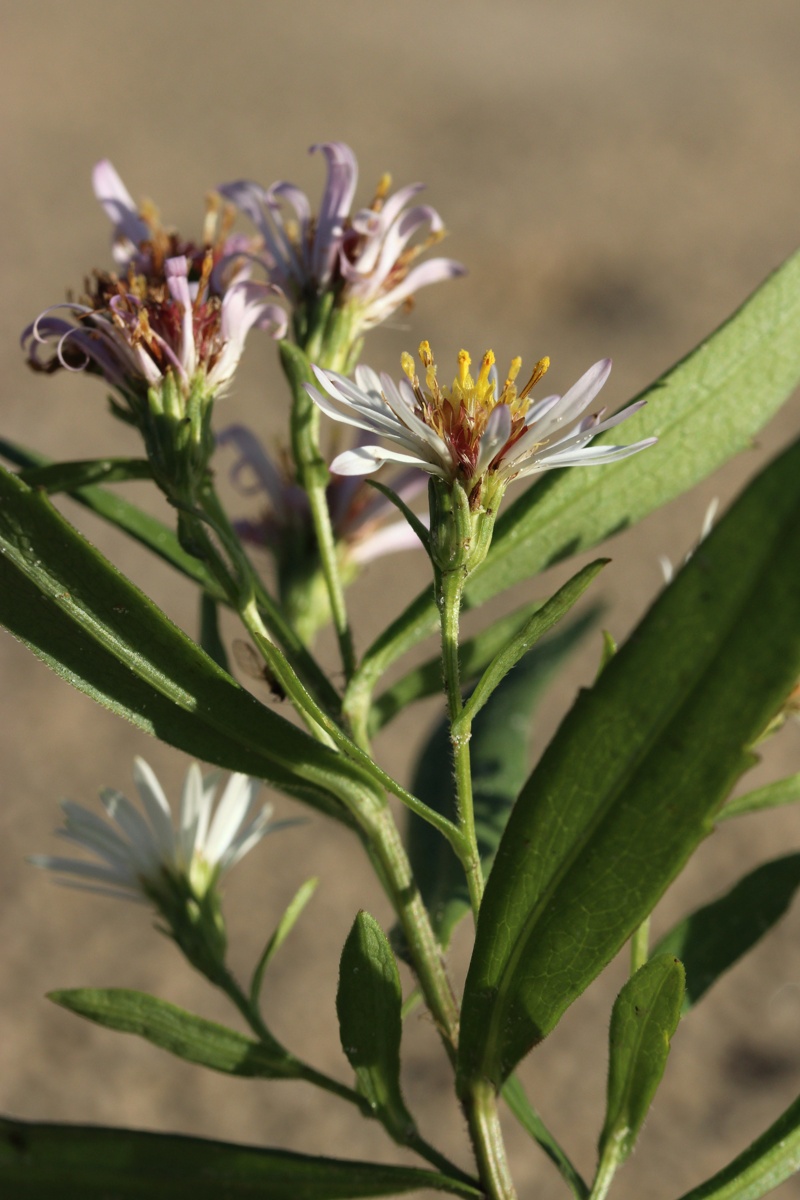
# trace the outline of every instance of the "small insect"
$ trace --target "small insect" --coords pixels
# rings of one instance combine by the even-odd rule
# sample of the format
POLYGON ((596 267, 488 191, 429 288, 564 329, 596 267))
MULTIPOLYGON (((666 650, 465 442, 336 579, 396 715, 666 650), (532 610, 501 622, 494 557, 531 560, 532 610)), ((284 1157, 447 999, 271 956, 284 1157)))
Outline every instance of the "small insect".
POLYGON ((266 684, 274 698, 283 701, 286 697, 286 693, 268 666, 258 654, 252 644, 241 639, 234 639, 232 646, 233 655, 236 662, 243 673, 266 684))

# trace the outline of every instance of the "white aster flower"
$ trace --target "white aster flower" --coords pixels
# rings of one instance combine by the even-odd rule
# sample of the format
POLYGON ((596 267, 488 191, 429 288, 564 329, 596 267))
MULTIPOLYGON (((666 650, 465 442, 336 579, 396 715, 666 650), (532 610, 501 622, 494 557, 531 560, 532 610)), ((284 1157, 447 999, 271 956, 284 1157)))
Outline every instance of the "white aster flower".
POLYGON ((371 443, 338 455, 330 469, 342 475, 371 474, 388 461, 417 467, 450 483, 458 479, 466 488, 472 488, 489 472, 498 484, 553 468, 604 464, 622 459, 654 443, 654 437, 625 446, 588 446, 594 436, 619 424, 644 406, 642 400, 605 419, 605 409, 581 418, 604 384, 612 367, 608 358, 595 364, 562 396, 555 394, 533 403, 529 394, 549 367, 549 359, 539 360, 527 384, 518 392, 515 383, 522 361, 516 357, 500 390, 492 351, 485 353, 477 379, 470 375, 471 356, 463 349, 458 356, 458 374, 449 388, 440 384, 429 343, 422 342, 419 355, 425 370, 425 389, 416 374, 411 356, 404 353, 402 363, 406 377, 396 384, 386 373, 379 376, 368 367, 356 367, 354 383, 338 373, 313 368, 321 390, 307 384, 308 393, 327 416, 382 437, 398 450, 371 443))
POLYGON ((272 806, 268 803, 247 819, 261 783, 243 774, 232 774, 214 811, 214 799, 218 782, 214 773, 204 777, 196 762, 190 766, 183 786, 177 829, 165 794, 150 766, 139 756, 134 761, 134 780, 143 812, 116 789, 102 789, 100 796, 108 821, 73 801, 62 802, 65 822, 56 835, 88 851, 101 861, 45 855, 31 856, 30 863, 54 871, 64 882, 101 894, 170 908, 177 887, 187 886, 192 896, 199 901, 215 888, 221 877, 267 834, 290 822, 270 823, 272 806))

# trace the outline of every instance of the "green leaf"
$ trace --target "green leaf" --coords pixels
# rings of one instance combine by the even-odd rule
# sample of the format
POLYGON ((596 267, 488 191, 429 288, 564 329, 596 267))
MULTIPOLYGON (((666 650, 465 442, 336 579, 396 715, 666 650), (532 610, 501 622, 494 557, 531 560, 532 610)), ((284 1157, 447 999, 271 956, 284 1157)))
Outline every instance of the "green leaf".
POLYGON ((560 621, 575 604, 598 573, 611 560, 599 559, 587 565, 558 590, 509 642, 497 653, 484 672, 468 700, 459 719, 460 724, 472 721, 505 676, 556 623, 560 621))
POLYGON ((577 1200, 588 1200, 590 1190, 561 1147, 544 1124, 539 1115, 530 1103, 517 1076, 512 1074, 503 1086, 502 1095, 510 1110, 528 1133, 540 1146, 555 1164, 577 1200))
POLYGON ((218 1024, 187 1012, 172 1004, 138 991, 125 989, 85 989, 51 991, 48 998, 60 1006, 106 1028, 136 1035, 182 1059, 228 1075, 274 1079, 302 1078, 302 1066, 277 1043, 268 1046, 218 1024))
MULTIPOLYGON (((657 435, 658 444, 631 458, 604 466, 548 472, 500 514, 488 557, 466 582, 464 608, 474 608, 516 583, 627 528, 701 481, 734 455, 749 447, 754 437, 800 382, 800 254, 796 254, 771 275, 721 327, 641 394, 648 406, 627 420, 624 427, 626 442, 657 435)), ((371 687, 392 661, 437 629, 439 617, 431 588, 425 590, 365 653, 352 693, 371 687)), ((620 436, 616 430, 597 437, 596 446, 620 436)))
POLYGON ((702 1184, 683 1195, 679 1200, 756 1200, 776 1189, 800 1169, 800 1097, 774 1123, 741 1154, 723 1169, 702 1184))
POLYGON ((724 896, 692 913, 662 938, 654 952, 676 955, 683 961, 686 973, 686 989, 683 1007, 684 1014, 696 1003, 718 978, 750 950, 777 922, 787 910, 800 883, 800 853, 794 853, 766 863, 745 876, 724 896))
POLYGON ((46 496, 0 469, 0 622, 65 679, 98 702, 166 742, 210 762, 262 778, 347 823, 350 819, 338 797, 352 786, 371 786, 357 767, 314 740, 263 705, 221 669, 136 588, 119 573, 55 511, 46 496))
POLYGON ((200 595, 200 633, 199 644, 205 652, 217 665, 230 674, 228 655, 221 636, 219 625, 219 606, 217 601, 203 590, 200 595))
POLYGON ((717 823, 732 817, 800 801, 800 773, 791 776, 730 800, 722 809, 717 817, 717 823))
MULTIPOLYGON (((123 531, 191 579, 201 584, 213 595, 222 598, 219 586, 201 561, 188 554, 181 546, 175 533, 163 523, 122 498, 98 486, 88 486, 69 493, 72 499, 123 531)), ((54 464, 44 456, 0 437, 0 455, 17 465, 33 469, 57 468, 60 464, 54 464)))
POLYGON ((305 907, 311 898, 319 882, 317 878, 311 878, 301 885, 285 911, 275 931, 268 941, 253 974, 250 990, 250 998, 254 1008, 258 1005, 264 974, 270 962, 288 936, 305 907))
POLYGON ((29 486, 42 488, 50 494, 61 492, 71 492, 90 485, 138 480, 153 480, 152 471, 149 461, 145 459, 108 458, 54 463, 49 465, 33 466, 21 471, 20 476, 29 486))
POLYGON ((630 1155, 664 1071, 672 1037, 679 1023, 684 987, 684 972, 681 963, 670 954, 660 954, 652 958, 629 979, 617 997, 612 1012, 609 1039, 609 1067, 605 1123, 599 1139, 599 1157, 619 1165, 630 1155))
MULTIPOLYGON (((530 651, 527 657, 502 681, 474 722, 470 744, 473 779, 473 795, 477 838, 484 875, 488 875, 512 805, 529 771, 533 711, 559 668, 593 624, 598 611, 594 609, 530 651)), ((443 946, 447 946, 456 925, 471 908, 464 872, 448 842, 429 824, 409 815, 409 855, 417 882, 431 916, 433 928, 443 946)), ((456 813, 451 751, 447 719, 442 719, 424 746, 415 773, 412 790, 421 799, 452 820, 456 813)))
POLYGON ((397 965, 389 942, 379 925, 368 913, 362 911, 357 916, 342 952, 336 1004, 342 1047, 356 1074, 359 1090, 387 1127, 403 1141, 415 1124, 404 1104, 400 1087, 400 1059, 402 990, 397 965))
POLYGON ((480 1192, 463 1183, 429 1170, 311 1156, 172 1135, 72 1125, 38 1124, 0 1119, 0 1188, 4 1195, 39 1200, 142 1200, 225 1200, 353 1200, 364 1197, 390 1196, 428 1188, 480 1200, 480 1192))
POLYGON ((522 791, 505 832, 485 894, 463 1002, 460 1067, 462 1082, 484 1075, 499 1084, 523 1055, 553 1028, 564 1011, 600 971, 643 920, 712 825, 714 815, 740 774, 754 761, 749 748, 793 687, 800 669, 800 622, 794 597, 800 549, 800 443, 770 465, 748 489, 659 599, 590 689, 581 694, 522 791))
MULTIPOLYGON (((374 701, 370 715, 369 732, 374 735, 410 703, 442 691, 442 658, 438 655, 410 671, 381 693, 374 701)), ((519 608, 509 615, 499 619, 475 636, 461 643, 459 650, 461 677, 467 683, 477 678, 503 646, 523 629, 533 615, 541 609, 542 601, 534 601, 519 608)))
POLYGON ((431 544, 430 531, 397 493, 390 488, 375 479, 366 479, 367 484, 379 492, 398 509, 416 534, 429 557, 431 556, 431 544))

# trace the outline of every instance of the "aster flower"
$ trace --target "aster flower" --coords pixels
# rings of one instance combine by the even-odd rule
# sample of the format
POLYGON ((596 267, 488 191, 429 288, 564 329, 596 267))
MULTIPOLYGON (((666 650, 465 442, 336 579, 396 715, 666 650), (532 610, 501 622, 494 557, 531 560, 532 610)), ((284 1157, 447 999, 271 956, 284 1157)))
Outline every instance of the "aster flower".
POLYGON ((185 400, 199 379, 204 389, 219 395, 231 381, 243 349, 247 333, 255 326, 271 329, 277 337, 285 331, 285 314, 274 302, 275 288, 245 279, 241 241, 214 235, 213 222, 207 225, 202 247, 183 240, 163 228, 152 206, 139 213, 111 164, 104 160, 94 168, 94 191, 113 223, 113 254, 122 273, 96 271, 87 283, 87 294, 83 302, 67 302, 47 310, 23 332, 22 341, 32 367, 50 373, 58 369, 85 370, 101 375, 121 395, 133 417, 149 389, 161 387, 170 377, 185 400))
POLYGON ((301 343, 308 348, 308 338, 314 333, 314 306, 321 296, 332 294, 337 312, 348 311, 347 342, 351 346, 365 330, 381 322, 424 286, 463 274, 464 268, 452 259, 436 258, 420 264, 418 258, 445 235, 439 212, 427 205, 408 205, 424 186, 412 183, 389 196, 390 176, 382 177, 370 206, 351 212, 359 172, 353 151, 341 141, 311 146, 311 152, 321 151, 327 160, 328 174, 318 213, 315 217, 307 196, 295 186, 282 180, 266 189, 253 182, 239 181, 222 185, 218 191, 251 219, 263 238, 263 253, 269 280, 280 287, 293 304, 301 343), (427 236, 416 240, 427 227, 427 236))
POLYGON ((214 811, 214 800, 218 781, 214 773, 204 777, 197 763, 190 765, 182 791, 177 830, 173 825, 172 811, 155 773, 141 757, 134 759, 134 780, 143 813, 122 794, 108 787, 99 793, 108 821, 70 800, 61 803, 66 822, 57 835, 94 855, 100 861, 44 855, 32 856, 29 862, 55 872, 64 882, 77 880, 82 889, 119 898, 162 905, 177 883, 185 886, 197 902, 215 889, 222 876, 267 834, 287 823, 271 824, 272 806, 268 803, 247 821, 261 783, 242 774, 232 774, 214 811))
POLYGON ((133 776, 144 813, 117 791, 107 787, 99 794, 109 821, 66 799, 62 805, 66 820, 57 835, 93 854, 98 861, 38 854, 28 861, 54 872, 62 882, 102 895, 152 904, 164 920, 165 929, 194 967, 222 987, 229 978, 224 962, 227 940, 218 887, 221 877, 267 834, 294 822, 271 824, 272 806, 267 804, 247 820, 260 784, 246 775, 231 775, 215 811, 216 775, 203 776, 196 762, 191 764, 183 786, 177 830, 173 825, 172 810, 154 773, 142 758, 134 759, 133 776))
POLYGON ((105 160, 94 169, 94 190, 114 226, 113 245, 119 272, 96 271, 87 283, 85 298, 48 308, 23 332, 22 341, 31 368, 49 373, 59 370, 84 371, 101 376, 112 387, 111 411, 141 430, 156 480, 170 498, 189 507, 213 449, 210 422, 212 404, 230 385, 250 330, 257 326, 281 337, 285 329, 285 313, 274 303, 275 288, 247 279, 247 260, 240 242, 226 237, 223 229, 214 234, 217 213, 211 212, 200 247, 163 228, 153 207, 137 210, 114 168, 105 160))
POLYGON ((397 384, 386 374, 379 376, 367 366, 356 367, 355 383, 334 372, 313 368, 320 389, 307 385, 308 392, 320 408, 333 419, 380 436, 399 450, 370 443, 338 455, 331 469, 343 475, 368 475, 389 461, 413 465, 449 483, 458 480, 469 492, 487 475, 498 485, 552 468, 604 464, 622 459, 654 443, 653 437, 627 446, 589 446, 590 439, 635 414, 645 402, 639 401, 604 420, 605 409, 581 418, 604 384, 612 367, 609 359, 596 363, 562 396, 555 394, 533 403, 529 395, 549 367, 549 359, 540 359, 526 385, 518 392, 515 381, 522 361, 516 357, 500 390, 492 351, 485 353, 476 379, 470 373, 471 358, 465 350, 459 353, 457 374, 450 388, 439 383, 431 347, 423 341, 419 354, 425 371, 424 389, 409 354, 403 354, 402 364, 406 377, 397 384))
MULTIPOLYGON (((235 521, 236 531, 244 541, 267 550, 275 562, 280 601, 290 619, 306 641, 330 618, 328 591, 323 577, 307 492, 296 481, 296 471, 288 456, 276 458, 270 455, 253 432, 243 425, 231 425, 217 434, 217 446, 234 450, 236 457, 230 471, 231 482, 241 495, 256 498, 262 510, 258 518, 235 521)), ((422 547, 419 538, 405 520, 388 520, 397 511, 390 501, 358 477, 334 475, 330 479, 326 491, 343 583, 351 580, 362 565, 388 554, 422 547)), ((423 472, 412 468, 402 472, 392 481, 393 490, 407 503, 424 489, 426 480, 423 472)))

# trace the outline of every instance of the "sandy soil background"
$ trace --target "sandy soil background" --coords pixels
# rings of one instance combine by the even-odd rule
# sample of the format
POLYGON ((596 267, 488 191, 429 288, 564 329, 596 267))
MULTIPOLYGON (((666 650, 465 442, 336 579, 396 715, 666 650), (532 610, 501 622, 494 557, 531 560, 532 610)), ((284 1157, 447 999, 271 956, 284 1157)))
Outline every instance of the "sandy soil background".
MULTIPOLYGON (((228 178, 291 179, 319 195, 323 165, 305 154, 312 141, 344 138, 360 155, 363 200, 387 167, 398 184, 422 178, 452 233, 445 249, 469 265, 469 279, 421 294, 411 321, 396 321, 373 336, 368 360, 393 372, 400 351, 428 335, 443 360, 463 345, 532 359, 551 354, 553 386, 563 391, 595 358, 615 357, 607 401, 616 408, 721 321, 800 241, 800 11, 794 0, 576 3, 539 0, 268 3, 142 0, 136 5, 4 1, 0 80, 5 191, 2 306, 3 426, 8 435, 65 458, 137 451, 135 439, 107 415, 99 384, 28 375, 15 342, 23 325, 108 259, 108 226, 89 189, 93 161, 109 155, 136 197, 150 196, 183 231, 199 230, 205 191, 228 178)), ((43 997, 50 987, 114 984, 146 989, 213 1018, 228 1019, 228 1011, 151 928, 147 912, 59 889, 23 862, 27 853, 52 850, 59 797, 91 802, 101 784, 130 789, 131 757, 143 752, 175 792, 187 762, 79 697, 7 636, 1 640, 3 801, 0 810, 0 1110, 22 1117, 123 1124, 398 1162, 402 1156, 344 1105, 323 1105, 302 1085, 243 1083, 199 1072, 135 1041, 101 1031, 53 1008, 43 997)), ((670 1067, 636 1154, 618 1180, 620 1196, 670 1200, 715 1170, 772 1121, 800 1090, 800 925, 795 911, 751 958, 716 987, 676 1038, 670 1067)), ((347 1077, 335 1030, 334 1001, 339 951, 358 906, 389 918, 353 841, 317 817, 263 845, 233 874, 227 893, 234 965, 246 971, 295 888, 312 873, 322 879, 314 904, 275 966, 267 1008, 277 1033, 325 1070, 347 1077)), ((618 962, 583 997, 525 1068, 536 1104, 586 1172, 591 1172, 604 1088, 607 1013, 625 970, 618 962)), ((614 634, 623 637, 660 586, 657 553, 678 557, 691 545, 710 497, 729 498, 800 426, 794 401, 741 460, 613 545, 601 588, 614 634)), ((729 824, 710 841, 658 910, 657 930, 725 888, 743 869, 800 844, 796 812, 729 824)), ((432 1030, 414 1017, 407 1030, 407 1087, 418 1112, 450 1153, 464 1157, 464 1136, 432 1030)), ((251 339, 246 370, 226 413, 274 439, 285 415, 272 344, 251 339)), ((424 581, 423 561, 409 556, 368 571, 356 590, 361 647, 424 581)), ((196 621, 192 593, 166 571, 81 512, 79 526, 190 630, 196 621)), ((507 1134, 522 1194, 547 1200, 565 1193, 549 1163, 510 1120, 507 1134)), ((539 744, 597 662, 597 638, 549 698, 538 735, 539 744)), ((800 725, 773 744, 753 783, 798 769, 800 725)), ((380 748, 392 766, 422 733, 430 709, 397 723, 380 748)), ((462 973, 468 949, 466 936, 456 946, 455 970, 462 973)), ((788 1182, 778 1195, 800 1197, 800 1183, 788 1182)), ((278 797, 281 815, 296 808, 278 797)))

